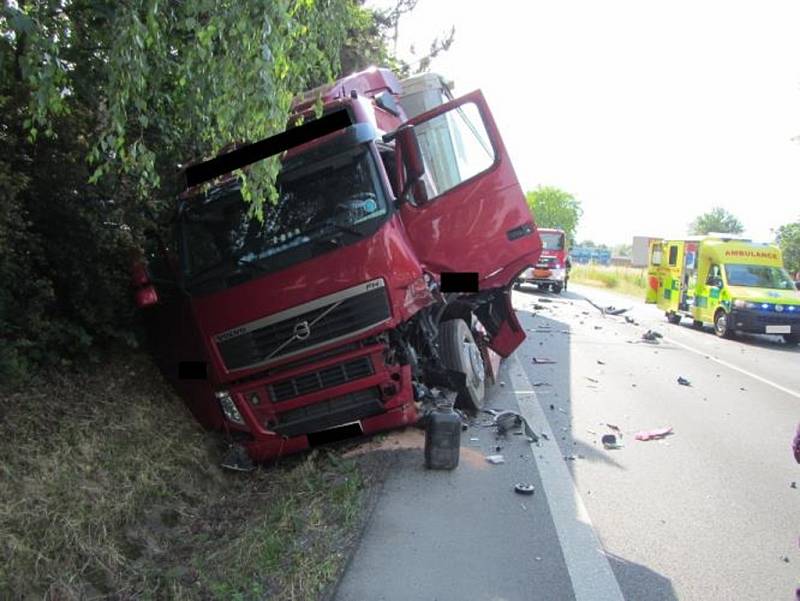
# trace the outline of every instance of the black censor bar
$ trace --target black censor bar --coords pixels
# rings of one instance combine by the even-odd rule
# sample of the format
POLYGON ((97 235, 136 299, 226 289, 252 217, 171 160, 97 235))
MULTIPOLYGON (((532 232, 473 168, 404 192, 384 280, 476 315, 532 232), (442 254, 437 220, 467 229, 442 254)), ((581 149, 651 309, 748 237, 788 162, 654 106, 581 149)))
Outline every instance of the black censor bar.
POLYGON ((442 272, 441 277, 440 288, 443 293, 458 292, 476 293, 479 292, 479 278, 477 272, 442 272))
POLYGON ((188 167, 185 172, 187 189, 253 163, 349 126, 353 123, 347 110, 339 110, 299 126, 294 127, 266 139, 239 148, 204 162, 188 167))

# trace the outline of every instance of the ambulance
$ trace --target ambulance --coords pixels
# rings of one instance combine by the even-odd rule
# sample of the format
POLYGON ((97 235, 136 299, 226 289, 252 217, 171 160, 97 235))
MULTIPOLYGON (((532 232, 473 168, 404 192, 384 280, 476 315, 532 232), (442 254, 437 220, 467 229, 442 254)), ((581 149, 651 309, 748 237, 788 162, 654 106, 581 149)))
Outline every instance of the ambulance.
POLYGON ((668 320, 676 325, 684 317, 691 318, 695 327, 700 328, 705 324, 713 325, 715 333, 721 337, 732 337, 736 331, 755 333, 781 335, 788 344, 800 344, 800 293, 783 265, 781 251, 777 246, 724 234, 710 234, 679 240, 654 240, 650 241, 646 302, 655 304, 664 311, 668 320))

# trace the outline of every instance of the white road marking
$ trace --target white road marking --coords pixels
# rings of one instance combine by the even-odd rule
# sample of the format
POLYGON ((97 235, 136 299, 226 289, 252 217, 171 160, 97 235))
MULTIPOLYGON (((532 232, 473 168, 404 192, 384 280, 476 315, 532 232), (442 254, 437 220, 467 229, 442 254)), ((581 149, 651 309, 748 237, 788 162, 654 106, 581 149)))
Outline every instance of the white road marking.
POLYGON ((567 467, 550 426, 532 388, 531 383, 517 357, 513 355, 509 362, 509 372, 514 390, 527 391, 517 396, 521 414, 536 432, 545 434, 549 440, 541 442, 541 446, 530 444, 536 463, 571 581, 576 601, 625 601, 622 593, 585 507, 567 467))
POLYGON ((710 354, 677 341, 672 338, 664 337, 663 340, 685 349, 696 354, 706 357, 728 368, 741 373, 763 383, 794 397, 800 399, 800 392, 792 390, 765 378, 728 362, 710 354))

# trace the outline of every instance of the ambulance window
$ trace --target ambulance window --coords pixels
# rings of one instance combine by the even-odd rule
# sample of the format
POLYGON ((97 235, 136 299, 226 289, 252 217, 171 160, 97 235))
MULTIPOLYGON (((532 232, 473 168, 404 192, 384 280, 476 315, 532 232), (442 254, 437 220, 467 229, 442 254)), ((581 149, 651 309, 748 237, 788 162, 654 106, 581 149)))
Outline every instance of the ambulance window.
POLYGON ((710 267, 708 276, 706 281, 706 285, 713 286, 719 286, 721 281, 721 271, 719 265, 714 264, 710 267))
POLYGON ((677 265, 677 261, 678 247, 676 246, 670 246, 669 253, 669 265, 671 266, 675 266, 677 265))
POLYGON ((652 247, 651 264, 655 266, 660 266, 662 261, 662 249, 660 245, 655 245, 652 247))

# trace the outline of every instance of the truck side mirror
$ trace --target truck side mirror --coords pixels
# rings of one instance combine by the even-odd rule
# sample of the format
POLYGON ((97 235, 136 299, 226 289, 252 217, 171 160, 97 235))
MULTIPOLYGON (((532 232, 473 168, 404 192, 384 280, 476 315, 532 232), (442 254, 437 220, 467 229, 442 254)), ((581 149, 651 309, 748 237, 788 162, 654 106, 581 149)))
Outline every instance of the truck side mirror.
POLYGON ((417 204, 424 204, 428 199, 427 189, 422 178, 425 174, 425 165, 416 132, 412 125, 402 125, 395 133, 401 154, 406 173, 406 186, 402 198, 410 191, 417 204))

